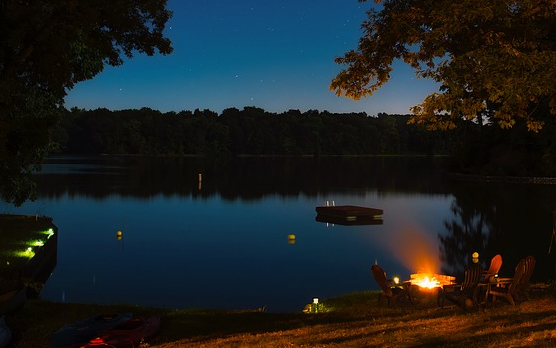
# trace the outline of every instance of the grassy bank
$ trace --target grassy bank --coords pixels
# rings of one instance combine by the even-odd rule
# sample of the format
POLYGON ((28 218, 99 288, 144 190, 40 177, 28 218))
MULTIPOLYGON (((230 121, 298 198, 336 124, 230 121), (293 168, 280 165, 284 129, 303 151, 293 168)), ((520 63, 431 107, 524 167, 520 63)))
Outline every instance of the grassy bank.
POLYGON ((162 326, 157 336, 142 346, 167 348, 180 347, 389 347, 513 347, 517 346, 546 347, 556 346, 556 297, 554 291, 547 291, 515 307, 500 301, 484 310, 472 310, 465 312, 454 306, 443 309, 433 305, 411 307, 407 305, 387 308, 384 304, 377 306, 377 292, 357 293, 323 301, 324 312, 316 314, 296 313, 275 313, 248 311, 188 310, 165 310, 127 306, 111 306, 60 304, 35 300, 28 301, 22 309, 6 317, 6 321, 15 335, 11 347, 50 347, 48 340, 51 333, 64 324, 99 313, 132 311, 134 316, 162 314, 162 326))
MULTIPOLYGON (((40 216, 28 216, 0 214, 0 279, 5 279, 23 277, 33 272, 29 268, 30 260, 34 258, 36 252, 40 252, 41 248, 47 243, 49 239, 55 232, 57 228, 52 222, 51 218, 40 216)), ((0 290, 2 290, 2 284, 0 284, 0 290)))

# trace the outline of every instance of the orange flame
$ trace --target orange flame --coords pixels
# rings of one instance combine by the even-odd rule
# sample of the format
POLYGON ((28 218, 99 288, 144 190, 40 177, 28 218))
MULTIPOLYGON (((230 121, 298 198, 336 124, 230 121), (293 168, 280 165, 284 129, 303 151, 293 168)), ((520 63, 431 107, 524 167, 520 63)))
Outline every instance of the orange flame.
POLYGON ((440 282, 436 279, 436 277, 429 278, 428 276, 424 276, 423 278, 412 281, 412 284, 418 285, 419 287, 431 289, 436 288, 441 286, 440 282))
POLYGON ((431 289, 437 288, 445 285, 454 284, 456 278, 452 276, 443 275, 439 274, 434 274, 418 273, 416 274, 411 274, 411 282, 413 285, 417 285, 422 288, 431 289))

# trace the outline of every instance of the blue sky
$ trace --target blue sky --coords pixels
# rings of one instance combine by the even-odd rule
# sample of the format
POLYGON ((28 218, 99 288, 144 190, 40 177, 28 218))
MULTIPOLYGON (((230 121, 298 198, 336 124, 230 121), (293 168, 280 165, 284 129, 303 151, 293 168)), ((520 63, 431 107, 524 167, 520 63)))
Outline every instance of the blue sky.
POLYGON ((362 32, 360 27, 370 6, 376 6, 372 0, 362 4, 355 0, 237 0, 170 0, 168 6, 174 13, 168 24, 165 35, 173 41, 174 52, 169 56, 156 55, 152 57, 137 55, 120 67, 108 67, 93 79, 77 84, 66 98, 66 108, 77 107, 88 109, 103 107, 114 110, 148 107, 165 112, 186 110, 207 109, 220 113, 224 108, 252 106, 259 107, 271 112, 281 112, 291 109, 339 112, 365 112, 372 116, 382 112, 393 114, 407 114, 410 107, 421 102, 424 97, 437 89, 434 82, 415 78, 414 72, 402 63, 396 64, 391 81, 371 97, 356 101, 337 96, 328 89, 330 81, 342 68, 334 62, 334 58, 355 47, 362 32))

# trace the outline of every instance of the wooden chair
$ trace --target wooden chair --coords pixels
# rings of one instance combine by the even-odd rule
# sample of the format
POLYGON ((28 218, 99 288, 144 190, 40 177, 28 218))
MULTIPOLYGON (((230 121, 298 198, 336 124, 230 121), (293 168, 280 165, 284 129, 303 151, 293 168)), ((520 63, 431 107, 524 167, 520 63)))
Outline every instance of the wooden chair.
POLYGON ((479 289, 480 295, 484 294, 484 305, 488 302, 489 295, 489 291, 491 284, 496 282, 497 280, 498 273, 501 267, 503 261, 501 255, 497 253, 491 260, 490 266, 489 266, 488 270, 483 271, 482 279, 479 284, 479 289))
POLYGON ((388 302, 388 308, 394 302, 404 298, 408 300, 413 306, 413 301, 411 295, 410 288, 410 284, 398 285, 400 284, 395 284, 390 280, 387 279, 385 271, 381 267, 375 264, 371 268, 371 272, 375 280, 380 287, 383 292, 379 295, 378 302, 379 306, 382 297, 386 297, 388 302))
POLYGON ((464 281, 460 284, 449 285, 443 286, 442 292, 439 295, 439 304, 443 309, 444 305, 444 301, 447 299, 465 309, 469 306, 467 302, 471 301, 473 306, 478 307, 478 285, 481 279, 483 273, 479 264, 472 264, 465 272, 464 281))
POLYGON ((489 282, 494 280, 494 279, 497 275, 501 267, 503 261, 501 256, 502 255, 498 254, 491 259, 491 263, 490 264, 489 269, 483 272, 483 281, 485 282, 489 282))
POLYGON ((528 256, 520 261, 516 267, 513 278, 498 278, 498 282, 489 284, 489 288, 488 292, 492 297, 493 302, 499 297, 503 298, 515 307, 516 301, 522 301, 527 295, 530 285, 530 278, 534 269, 536 262, 535 258, 532 256, 528 256))
MULTIPOLYGON (((536 264, 536 259, 532 256, 527 256, 525 259, 525 272, 523 276, 522 280, 519 285, 518 296, 524 297, 528 297, 531 286, 530 280, 536 264)), ((518 299, 522 301, 522 298, 518 299)))

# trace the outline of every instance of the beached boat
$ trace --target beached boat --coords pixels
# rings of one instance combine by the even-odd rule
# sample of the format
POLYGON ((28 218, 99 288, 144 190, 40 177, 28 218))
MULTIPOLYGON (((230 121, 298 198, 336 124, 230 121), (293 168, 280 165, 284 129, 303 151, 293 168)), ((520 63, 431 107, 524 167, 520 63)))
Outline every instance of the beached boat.
POLYGON ((9 327, 6 325, 4 316, 0 316, 0 348, 4 348, 7 347, 12 337, 12 333, 9 327))
POLYGON ((7 314, 12 312, 18 309, 23 306, 26 300, 27 295, 25 286, 15 290, 9 291, 3 294, 0 294, 0 315, 7 314))
POLYGON ((102 333, 96 338, 91 340, 80 348, 101 347, 109 347, 120 348, 137 347, 142 343, 153 337, 158 331, 160 327, 161 318, 158 314, 147 318, 137 318, 131 319, 109 330, 107 330, 102 333))
POLYGON ((59 346, 82 343, 87 342, 106 330, 113 328, 131 319, 132 317, 132 313, 127 313, 117 314, 103 314, 87 318, 74 323, 65 325, 52 334, 50 338, 52 345, 59 346))

